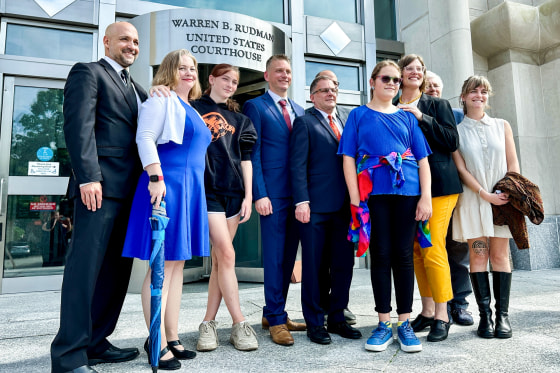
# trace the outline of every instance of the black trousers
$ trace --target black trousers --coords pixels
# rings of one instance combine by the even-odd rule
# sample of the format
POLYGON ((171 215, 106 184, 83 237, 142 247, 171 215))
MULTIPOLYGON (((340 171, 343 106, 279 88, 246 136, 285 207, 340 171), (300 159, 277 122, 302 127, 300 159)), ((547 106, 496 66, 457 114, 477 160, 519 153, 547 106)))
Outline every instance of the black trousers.
POLYGON ((308 326, 322 326, 324 322, 324 313, 328 312, 328 323, 336 323, 345 321, 343 311, 348 305, 350 288, 353 274, 354 256, 354 244, 347 240, 347 235, 350 218, 350 212, 347 204, 339 211, 331 213, 311 213, 310 222, 305 224, 299 223, 301 235, 302 253, 302 309, 305 320, 308 326))
POLYGON ((115 329, 128 286, 132 265, 132 258, 121 257, 132 201, 103 198, 102 207, 95 212, 89 211, 78 196, 74 202, 74 228, 65 267, 61 295, 60 328, 51 346, 52 372, 66 372, 88 363, 88 356, 99 354, 111 346, 106 339, 115 329))
POLYGON ((371 278, 375 303, 375 310, 379 313, 388 313, 392 310, 391 305, 391 273, 394 277, 394 284, 398 315, 412 312, 412 306, 414 283, 413 245, 417 224, 415 220, 415 212, 419 197, 415 196, 383 195, 376 195, 369 198, 368 205, 370 210, 371 228, 370 244, 371 262, 371 278))

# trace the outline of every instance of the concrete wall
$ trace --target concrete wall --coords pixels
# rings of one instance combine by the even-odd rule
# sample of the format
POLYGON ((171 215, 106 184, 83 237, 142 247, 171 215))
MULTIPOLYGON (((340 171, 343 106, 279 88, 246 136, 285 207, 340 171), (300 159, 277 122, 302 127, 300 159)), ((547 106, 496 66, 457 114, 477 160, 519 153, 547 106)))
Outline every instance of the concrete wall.
POLYGON ((458 107, 458 99, 462 83, 468 76, 472 75, 474 70, 470 31, 469 5, 467 0, 448 1, 444 0, 400 0, 398 4, 398 16, 401 41, 405 42, 405 53, 414 53, 422 56, 428 68, 441 76, 444 83, 443 97, 449 100, 453 107, 458 107))
POLYGON ((487 76, 492 84, 495 94, 490 100, 490 115, 508 120, 512 126, 522 173, 540 186, 545 206, 546 220, 539 226, 530 226, 531 250, 518 251, 512 243, 512 251, 515 268, 536 269, 560 267, 559 232, 560 198, 560 115, 558 73, 560 66, 560 0, 538 1, 467 0, 463 1, 414 0, 400 0, 399 5, 400 34, 407 53, 416 53, 423 56, 428 67, 440 75, 444 81, 444 95, 455 108, 463 80, 474 73, 487 76))

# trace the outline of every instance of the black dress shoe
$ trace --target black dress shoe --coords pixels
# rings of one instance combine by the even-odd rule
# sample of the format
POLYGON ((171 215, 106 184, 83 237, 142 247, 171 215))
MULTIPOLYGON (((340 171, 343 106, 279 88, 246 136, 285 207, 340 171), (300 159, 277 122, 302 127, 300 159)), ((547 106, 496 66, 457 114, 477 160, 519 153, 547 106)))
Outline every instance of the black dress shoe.
POLYGON ((431 342, 437 342, 445 340, 448 336, 448 332, 450 327, 450 322, 445 322, 441 320, 436 319, 431 326, 431 329, 426 339, 431 342))
POLYGON ((467 326, 473 325, 474 321, 472 316, 470 312, 465 309, 459 308, 453 308, 451 311, 451 316, 454 322, 460 325, 467 326))
POLYGON ((132 348, 120 349, 112 345, 102 353, 97 355, 88 356, 88 365, 91 366, 101 363, 113 363, 124 362, 132 360, 136 358, 139 354, 138 348, 132 348))
MULTIPOLYGON (((160 352, 160 357, 158 364, 158 369, 165 370, 176 370, 181 368, 181 364, 178 359, 174 355, 171 359, 162 360, 161 357, 165 355, 166 353, 170 351, 168 347, 164 347, 160 352)), ((149 348, 149 339, 147 339, 144 345, 144 350, 146 351, 148 358, 148 364, 152 365, 149 348)))
POLYGON ((410 325, 413 329, 414 332, 418 332, 424 330, 426 327, 430 327, 433 323, 434 321, 434 317, 426 317, 421 314, 419 314, 410 324, 410 325))
POLYGON ((347 322, 343 321, 344 322, 332 323, 328 324, 327 328, 327 332, 337 334, 344 338, 353 339, 358 339, 362 337, 362 335, 360 331, 350 326, 347 322))
POLYGON ((308 325, 307 331, 307 335, 312 342, 320 344, 329 344, 331 343, 331 339, 324 326, 319 326, 309 327, 308 325))
POLYGON ((90 373, 94 372, 97 373, 97 371, 89 366, 88 365, 84 365, 67 372, 65 373, 90 373))
POLYGON ((182 344, 180 340, 177 340, 173 341, 168 341, 167 344, 169 348, 169 349, 176 358, 180 360, 192 359, 196 356, 196 352, 185 349, 184 350, 184 345, 182 351, 181 349, 177 349, 176 346, 182 346, 182 344))

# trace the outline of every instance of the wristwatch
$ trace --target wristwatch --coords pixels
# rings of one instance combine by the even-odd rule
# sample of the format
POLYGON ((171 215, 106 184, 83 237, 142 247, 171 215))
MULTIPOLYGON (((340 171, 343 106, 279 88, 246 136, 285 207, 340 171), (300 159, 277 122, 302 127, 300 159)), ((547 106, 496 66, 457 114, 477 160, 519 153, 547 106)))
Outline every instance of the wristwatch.
POLYGON ((163 175, 150 175, 149 178, 150 182, 157 182, 162 181, 164 180, 163 175))

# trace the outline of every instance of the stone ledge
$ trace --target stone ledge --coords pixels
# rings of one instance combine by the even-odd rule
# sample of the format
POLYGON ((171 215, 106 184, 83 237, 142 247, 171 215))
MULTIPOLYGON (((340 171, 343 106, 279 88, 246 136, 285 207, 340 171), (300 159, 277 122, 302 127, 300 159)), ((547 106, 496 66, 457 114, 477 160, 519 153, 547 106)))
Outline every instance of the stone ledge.
POLYGON ((544 221, 539 226, 532 224, 527 218, 526 220, 529 233, 530 244, 531 248, 523 250, 518 249, 513 240, 510 240, 510 247, 514 269, 533 270, 560 268, 560 215, 550 215, 545 217, 544 221))

